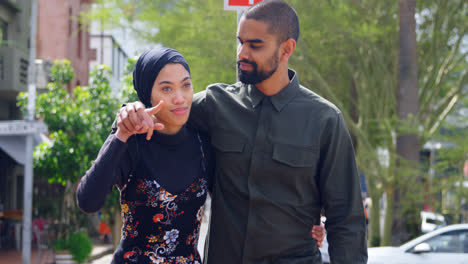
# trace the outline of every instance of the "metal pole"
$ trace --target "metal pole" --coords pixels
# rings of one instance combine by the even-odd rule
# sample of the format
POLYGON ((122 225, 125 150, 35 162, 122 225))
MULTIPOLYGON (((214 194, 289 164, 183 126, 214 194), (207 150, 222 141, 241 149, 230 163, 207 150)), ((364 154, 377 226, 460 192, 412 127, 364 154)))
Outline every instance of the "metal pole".
MULTIPOLYGON (((33 192, 32 194, 33 186, 33 134, 28 134, 26 137, 24 181, 24 190, 23 223, 22 246, 22 264, 31 264, 31 248, 32 226, 32 202, 33 192)), ((27 120, 31 122, 34 121, 35 99, 36 95, 35 76, 36 39, 37 23, 37 4, 36 0, 31 0, 30 41, 30 48, 28 74, 28 105, 27 109, 28 111, 27 120)))
POLYGON ((427 202, 430 210, 434 210, 434 207, 433 207, 431 195, 430 195, 432 191, 432 182, 435 176, 435 167, 434 169, 435 161, 436 150, 433 146, 430 150, 429 170, 428 190, 427 196, 428 198, 427 202))

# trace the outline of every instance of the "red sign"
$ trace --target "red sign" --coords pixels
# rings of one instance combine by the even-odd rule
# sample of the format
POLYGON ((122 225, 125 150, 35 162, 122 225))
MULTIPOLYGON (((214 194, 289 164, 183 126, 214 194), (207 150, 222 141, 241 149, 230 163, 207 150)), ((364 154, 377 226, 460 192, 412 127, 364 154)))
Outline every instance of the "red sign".
POLYGON ((261 1, 262 0, 224 0, 224 9, 227 10, 244 10, 253 5, 261 1))

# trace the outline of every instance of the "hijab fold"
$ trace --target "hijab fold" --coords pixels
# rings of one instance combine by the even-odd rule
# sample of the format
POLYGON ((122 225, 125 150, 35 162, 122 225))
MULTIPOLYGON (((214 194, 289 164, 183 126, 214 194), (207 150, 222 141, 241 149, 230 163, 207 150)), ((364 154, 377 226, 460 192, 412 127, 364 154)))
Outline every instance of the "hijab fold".
POLYGON ((175 63, 181 64, 190 74, 190 70, 187 62, 183 56, 177 51, 171 48, 159 47, 143 52, 136 63, 133 73, 133 82, 134 88, 137 93, 139 99, 147 108, 152 107, 151 100, 152 87, 160 71, 165 65, 175 63))

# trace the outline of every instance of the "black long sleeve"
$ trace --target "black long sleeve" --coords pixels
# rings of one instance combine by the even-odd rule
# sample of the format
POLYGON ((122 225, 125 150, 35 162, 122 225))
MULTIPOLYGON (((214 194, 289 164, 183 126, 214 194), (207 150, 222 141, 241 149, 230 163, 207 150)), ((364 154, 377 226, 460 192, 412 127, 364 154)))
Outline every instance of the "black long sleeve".
POLYGON ((183 190, 192 183, 198 176, 193 169, 200 169, 205 164, 208 182, 210 190, 214 172, 214 159, 208 137, 201 135, 199 140, 199 133, 191 129, 185 127, 175 135, 167 135, 156 132, 149 141, 145 140, 146 135, 137 135, 130 137, 127 143, 120 141, 115 134, 111 134, 104 143, 94 163, 82 178, 78 187, 76 197, 79 208, 86 213, 92 213, 97 211, 103 206, 107 196, 115 185, 122 188, 127 182, 129 175, 134 173, 138 177, 152 178, 166 189, 172 193, 177 193, 183 190), (203 161, 201 150, 206 154, 203 161), (200 138, 202 142, 202 148, 200 146, 200 138))
POLYGON ((120 185, 125 179, 131 171, 131 160, 127 151, 128 147, 128 143, 125 143, 119 140, 115 134, 110 134, 101 148, 97 158, 91 167, 82 178, 78 186, 76 196, 78 205, 81 210, 87 213, 92 213, 98 211, 103 205, 107 196, 111 191, 113 186, 117 184, 120 185))

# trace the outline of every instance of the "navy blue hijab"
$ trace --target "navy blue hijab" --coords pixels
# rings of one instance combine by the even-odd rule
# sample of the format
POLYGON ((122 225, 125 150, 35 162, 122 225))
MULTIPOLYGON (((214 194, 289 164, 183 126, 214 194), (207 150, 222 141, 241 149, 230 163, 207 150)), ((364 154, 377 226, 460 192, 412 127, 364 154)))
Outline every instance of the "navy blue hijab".
POLYGON ((190 70, 188 64, 183 56, 177 51, 173 49, 163 47, 159 47, 143 52, 136 63, 133 73, 133 82, 134 88, 140 100, 147 108, 151 107, 151 96, 153 84, 162 68, 169 63, 177 63, 182 65, 190 74, 190 70))

